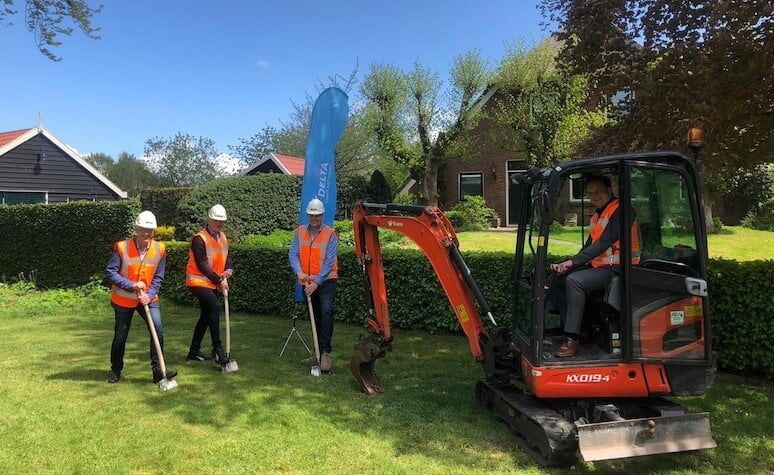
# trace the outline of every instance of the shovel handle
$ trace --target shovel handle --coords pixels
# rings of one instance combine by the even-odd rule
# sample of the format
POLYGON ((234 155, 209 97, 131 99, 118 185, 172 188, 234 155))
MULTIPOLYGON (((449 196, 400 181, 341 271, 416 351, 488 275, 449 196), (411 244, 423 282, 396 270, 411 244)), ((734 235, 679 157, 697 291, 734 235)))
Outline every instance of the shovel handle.
MULTIPOLYGON (((229 303, 228 294, 229 292, 227 288, 223 288, 224 304, 225 317, 226 331, 226 354, 230 356, 231 339, 230 330, 230 318, 229 303)), ((227 280, 223 278, 223 282, 227 284, 227 280)))
MULTIPOLYGON (((146 316, 146 322, 148 326, 159 362, 162 374, 166 379, 166 369, 163 352, 159 340, 158 335, 156 331, 154 322, 150 312, 149 306, 147 304, 143 304, 146 316)), ((145 295, 145 291, 140 291, 141 296, 145 295)))
POLYGON ((320 363, 320 354, 315 318, 313 307, 310 296, 306 294, 306 301, 307 301, 310 318, 311 327, 313 335, 313 340, 315 352, 315 356, 318 364, 320 363))

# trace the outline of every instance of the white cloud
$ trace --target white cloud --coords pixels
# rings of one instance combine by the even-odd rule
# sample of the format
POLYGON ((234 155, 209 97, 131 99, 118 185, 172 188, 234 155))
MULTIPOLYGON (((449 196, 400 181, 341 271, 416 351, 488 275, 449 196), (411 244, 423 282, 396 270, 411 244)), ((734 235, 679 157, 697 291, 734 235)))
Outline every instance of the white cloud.
POLYGON ((240 160, 226 153, 222 153, 215 158, 215 162, 220 169, 224 172, 229 175, 234 175, 238 173, 242 169, 243 165, 240 160))
POLYGON ((270 64, 268 60, 259 60, 257 63, 258 67, 261 68, 265 68, 269 67, 270 64))

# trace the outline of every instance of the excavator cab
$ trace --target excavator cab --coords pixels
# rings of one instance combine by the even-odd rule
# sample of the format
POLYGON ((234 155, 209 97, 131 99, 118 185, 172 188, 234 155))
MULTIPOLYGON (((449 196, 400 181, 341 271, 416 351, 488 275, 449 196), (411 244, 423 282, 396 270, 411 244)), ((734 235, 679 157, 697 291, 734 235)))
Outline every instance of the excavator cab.
POLYGON ((646 153, 621 155, 574 161, 542 169, 534 169, 517 178, 524 190, 517 234, 512 337, 531 366, 561 367, 615 362, 661 364, 672 394, 701 394, 710 382, 712 361, 707 298, 707 249, 698 175, 693 161, 678 153, 646 153), (552 273, 548 264, 569 258, 589 242, 589 217, 596 211, 585 195, 586 179, 600 176, 610 180, 614 197, 621 203, 616 217, 620 222, 620 265, 613 267, 605 289, 586 296, 579 352, 567 359, 554 356, 562 335, 562 305, 566 306, 559 280, 580 269, 572 268, 562 276, 552 273), (560 226, 568 215, 577 217, 577 226, 560 226))
POLYGON ((349 367, 363 391, 371 396, 385 390, 374 364, 392 350, 393 335, 390 323, 378 228, 391 229, 411 238, 429 261, 467 339, 473 357, 482 366, 484 377, 475 383, 475 402, 511 426, 521 446, 544 466, 570 466, 578 459, 593 461, 716 447, 711 435, 708 414, 693 414, 667 397, 703 394, 712 382, 714 372, 707 295, 707 245, 699 175, 696 162, 675 151, 624 154, 578 160, 544 168, 534 168, 516 177, 523 191, 517 230, 512 306, 507 315, 494 315, 462 256, 454 227, 436 206, 358 203, 353 212, 355 251, 364 276, 370 334, 357 343, 349 367), (548 266, 575 254, 587 243, 589 218, 596 210, 584 197, 585 182, 591 176, 608 178, 618 202, 618 213, 608 220, 619 219, 619 235, 605 259, 614 264, 604 288, 585 297, 579 350, 570 357, 556 357, 555 350, 562 340, 563 296, 552 291, 560 278, 548 266), (575 226, 565 227, 554 223, 567 221, 575 214, 575 226))

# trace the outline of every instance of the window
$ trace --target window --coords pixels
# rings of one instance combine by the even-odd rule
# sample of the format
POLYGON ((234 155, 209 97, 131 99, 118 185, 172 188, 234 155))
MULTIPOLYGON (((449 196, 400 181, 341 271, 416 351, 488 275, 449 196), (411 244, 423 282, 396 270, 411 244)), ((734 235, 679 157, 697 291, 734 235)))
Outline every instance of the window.
POLYGON ((574 202, 580 202, 584 197, 585 190, 583 177, 580 175, 576 177, 571 176, 569 182, 570 196, 570 200, 574 202))
POLYGON ((0 203, 7 205, 24 204, 47 203, 48 201, 47 192, 16 191, 0 191, 0 203))
POLYGON ((507 163, 507 167, 508 171, 522 171, 527 170, 527 165, 526 160, 508 160, 507 163))
POLYGON ((459 192, 460 200, 461 202, 465 196, 483 196, 483 175, 480 171, 475 173, 460 173, 459 178, 459 192))

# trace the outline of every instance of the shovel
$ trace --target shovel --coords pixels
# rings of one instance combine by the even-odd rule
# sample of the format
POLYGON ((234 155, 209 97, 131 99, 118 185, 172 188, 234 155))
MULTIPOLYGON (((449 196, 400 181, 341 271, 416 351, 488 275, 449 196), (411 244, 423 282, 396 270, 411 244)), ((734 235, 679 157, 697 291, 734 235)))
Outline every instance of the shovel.
POLYGON ((231 350, 230 318, 228 294, 228 290, 224 289, 223 293, 224 297, 225 316, 226 332, 226 362, 221 365, 221 369, 224 374, 235 372, 239 370, 237 362, 231 358, 230 350, 231 350))
POLYGON ((306 299, 307 301, 310 318, 311 327, 315 353, 316 364, 312 366, 310 372, 312 376, 319 377, 321 376, 321 371, 319 365, 320 360, 320 356, 319 345, 317 335, 315 317, 314 312, 311 300, 309 295, 306 295, 306 299))
POLYGON ((157 383, 160 390, 167 391, 176 388, 179 384, 173 379, 167 377, 166 367, 163 353, 150 312, 149 306, 144 303, 144 308, 146 316, 146 320, 151 336, 160 366, 163 377, 163 379, 157 383))

